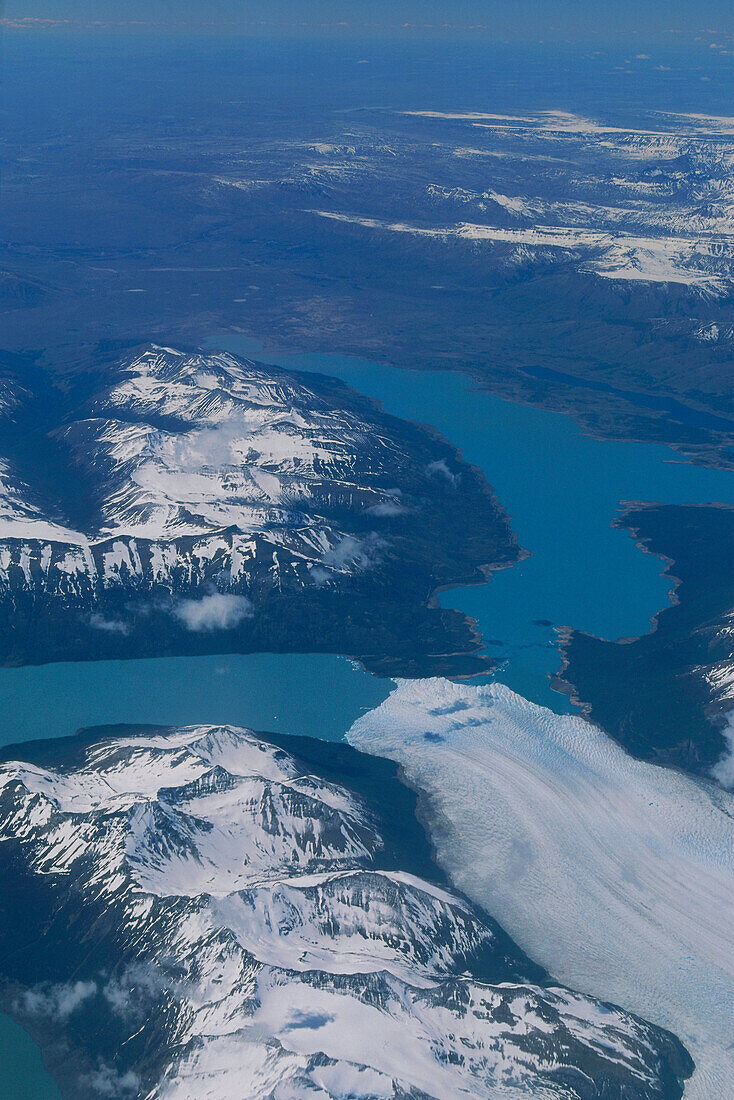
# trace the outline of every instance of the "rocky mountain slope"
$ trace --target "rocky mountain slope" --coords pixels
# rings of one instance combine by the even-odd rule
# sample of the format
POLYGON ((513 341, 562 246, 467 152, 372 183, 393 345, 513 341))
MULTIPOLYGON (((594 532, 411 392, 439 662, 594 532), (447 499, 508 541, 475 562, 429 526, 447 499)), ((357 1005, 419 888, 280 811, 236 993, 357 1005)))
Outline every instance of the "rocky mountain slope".
MULTIPOLYGON (((522 1097, 664 1100, 680 1096, 692 1063, 675 1038, 623 1011, 549 983, 492 922, 457 893, 411 873, 390 841, 386 811, 395 779, 382 781, 378 801, 312 770, 310 763, 246 729, 210 726, 136 731, 35 747, 29 763, 9 761, 0 766, 0 874, 3 898, 0 929, 14 951, 2 953, 3 1003, 40 1041, 66 1095, 81 1099, 108 1095, 156 1098, 354 1096, 395 1098, 522 1097)), ((363 768, 359 754, 343 749, 352 778, 363 768)))
POLYGON ((734 674, 734 648, 732 644, 732 612, 734 597, 731 563, 734 546, 734 508, 720 505, 636 505, 628 506, 616 525, 630 531, 643 549, 664 559, 675 593, 674 603, 659 612, 652 630, 638 638, 613 642, 574 630, 567 631, 563 643, 564 666, 557 685, 583 705, 586 714, 636 756, 719 779, 726 786, 733 786, 731 733, 728 719, 732 709, 734 674))
MULTIPOLYGON (((420 661, 429 653, 471 652, 476 643, 462 617, 426 608, 432 590, 444 582, 483 579, 482 567, 518 559, 508 523, 483 480, 453 449, 429 433, 383 415, 365 399, 325 378, 298 376, 224 353, 187 353, 157 346, 128 355, 43 440, 53 452, 44 469, 0 458, 0 596, 9 626, 0 632, 0 647, 7 661, 195 650, 212 644, 237 649, 300 648, 319 625, 317 648, 392 658, 413 646, 407 634, 396 644, 390 636, 401 632, 388 608, 411 607, 425 627, 415 649, 420 661), (63 465, 66 476, 55 499, 48 492, 48 466, 63 465), (360 638, 343 621, 365 604, 360 638)), ((5 416, 11 421, 22 398, 11 393, 5 416)))

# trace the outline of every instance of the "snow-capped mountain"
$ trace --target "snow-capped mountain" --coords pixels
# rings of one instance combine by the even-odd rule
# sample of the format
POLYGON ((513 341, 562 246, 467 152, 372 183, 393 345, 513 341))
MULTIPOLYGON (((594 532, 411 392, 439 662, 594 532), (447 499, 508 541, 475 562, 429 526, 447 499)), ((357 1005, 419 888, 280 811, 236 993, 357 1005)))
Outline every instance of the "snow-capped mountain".
MULTIPOLYGON (((487 267, 564 265, 603 279, 684 285, 703 296, 730 296, 734 285, 734 188, 730 177, 734 145, 730 120, 680 114, 659 114, 650 128, 611 126, 564 111, 544 111, 520 117, 477 111, 414 110, 401 113, 411 122, 410 139, 397 143, 391 175, 400 176, 400 162, 415 154, 419 123, 423 122, 436 176, 441 180, 427 184, 423 195, 412 195, 411 213, 400 209, 392 219, 363 211, 314 208, 313 214, 359 225, 368 229, 410 234, 417 238, 483 244, 487 267)), ((351 180, 343 167, 345 153, 322 155, 322 171, 341 172, 345 184, 351 180)), ((375 150, 374 161, 386 159, 375 150)))
POLYGON ((129 1096, 155 1098, 431 1097, 637 1098, 664 1100, 679 1096, 692 1064, 674 1037, 621 1010, 548 983, 493 923, 461 896, 396 865, 379 805, 341 783, 319 777, 302 759, 243 728, 190 727, 129 732, 90 743, 71 739, 51 766, 10 762, 0 766, 0 876, 14 906, 0 913, 3 932, 38 947, 3 955, 4 1004, 37 1036, 69 1097, 129 1096))
MULTIPOLYGON (((0 599, 19 627, 8 641, 14 659, 49 659, 48 638, 68 631, 58 653, 79 640, 80 651, 123 646, 135 652, 186 648, 185 636, 236 630, 249 637, 256 629, 263 637, 237 642, 248 648, 288 647, 308 626, 293 626, 293 612, 280 609, 285 601, 298 599, 297 615, 315 617, 314 605, 336 600, 349 584, 388 591, 388 572, 407 571, 411 579, 399 583, 403 594, 414 583, 425 606, 432 589, 447 580, 460 580, 494 561, 516 560, 508 523, 482 479, 452 448, 427 432, 378 412, 367 400, 328 379, 310 379, 223 353, 187 353, 152 345, 119 361, 103 378, 108 379, 45 438, 66 471, 64 490, 73 499, 76 526, 68 519, 70 499, 51 500, 43 470, 34 470, 37 485, 9 458, 0 457, 0 599), (29 627, 49 616, 57 623, 54 632, 29 627), (151 633, 162 616, 170 628, 154 641, 151 633), (467 516, 469 493, 477 522, 469 527, 467 516)), ((462 648, 446 638, 437 652, 456 652, 462 648)), ((326 647, 341 649, 345 643, 325 641, 326 647)))
POLYGON ((301 557, 320 560, 343 534, 321 514, 339 509, 400 509, 400 492, 384 488, 375 475, 408 460, 400 446, 356 414, 329 405, 291 377, 227 354, 188 354, 154 347, 124 365, 120 382, 90 404, 91 417, 75 423, 62 434, 84 471, 92 453, 100 512, 100 532, 166 540, 182 534, 201 534, 233 527, 248 535, 270 532, 275 546, 280 544, 283 529, 294 531, 290 544, 302 544, 301 557))
MULTIPOLYGON (((368 566, 375 539, 349 539, 337 520, 339 511, 368 516, 401 512, 400 490, 383 487, 379 475, 410 461, 402 449, 354 413, 333 408, 291 379, 227 354, 190 354, 153 347, 121 365, 119 383, 90 402, 89 415, 59 429, 58 434, 89 489, 95 508, 85 531, 66 532, 67 544, 57 548, 46 542, 35 547, 25 543, 5 552, 0 578, 11 587, 13 564, 22 569, 27 583, 66 594, 121 584, 125 573, 137 584, 175 583, 178 573, 203 581, 227 571, 226 586, 235 586, 253 567, 253 558, 267 559, 276 583, 283 583, 282 572, 306 581, 317 564, 315 583, 368 566), (186 551, 175 542, 183 537, 195 540, 186 551)), ((3 541, 34 533, 20 493, 9 484, 4 494, 3 541)))

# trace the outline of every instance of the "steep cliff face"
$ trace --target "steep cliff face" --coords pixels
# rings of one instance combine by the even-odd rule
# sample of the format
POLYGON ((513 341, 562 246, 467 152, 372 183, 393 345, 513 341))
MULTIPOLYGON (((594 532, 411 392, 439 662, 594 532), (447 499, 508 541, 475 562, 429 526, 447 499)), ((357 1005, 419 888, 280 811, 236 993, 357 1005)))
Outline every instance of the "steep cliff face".
MULTIPOLYGON (((65 470, 60 499, 50 499, 48 469, 29 470, 0 455, 0 599, 14 628, 1 638, 6 661, 195 651, 216 634, 218 649, 299 648, 318 623, 322 648, 394 657, 396 634, 405 651, 470 652, 476 646, 468 624, 457 616, 426 608, 433 589, 446 582, 482 579, 481 568, 514 560, 518 557, 507 520, 481 477, 448 445, 426 431, 384 415, 365 399, 329 379, 309 379, 223 353, 201 354, 151 347, 121 360, 87 399, 43 438, 65 470), (401 605, 426 621, 423 641, 389 621, 401 605), (374 611, 358 639, 348 618, 374 611)), ((12 401, 3 415, 13 419, 12 401)))
POLYGON ((3 974, 6 1006, 40 1039, 68 1096, 198 1097, 405 1096, 438 1098, 539 1095, 561 1098, 629 1097, 660 1100, 678 1096, 691 1063, 674 1037, 618 1009, 543 982, 540 973, 482 913, 455 892, 388 865, 380 808, 341 784, 312 773, 295 756, 242 728, 190 727, 119 735, 77 748, 52 768, 14 762, 0 766, 0 877, 14 907, 2 915, 2 933, 21 940, 3 974), (54 962, 29 949, 39 928, 53 932, 54 962))

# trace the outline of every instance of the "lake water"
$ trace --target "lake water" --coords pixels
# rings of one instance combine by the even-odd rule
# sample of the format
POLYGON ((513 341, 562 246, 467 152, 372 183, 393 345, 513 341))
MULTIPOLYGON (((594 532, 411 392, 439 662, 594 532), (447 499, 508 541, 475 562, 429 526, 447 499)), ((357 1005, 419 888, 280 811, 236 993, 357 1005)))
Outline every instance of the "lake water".
POLYGON ((27 1032, 9 1017, 0 1015, 0 1096, 5 1100, 61 1100, 61 1093, 46 1069, 41 1058, 40 1050, 27 1032))
MULTIPOLYGON (((482 468, 510 515, 521 545, 532 553, 523 563, 497 573, 488 585, 455 588, 442 594, 442 604, 458 608, 477 620, 489 653, 500 663, 498 678, 528 698, 562 712, 570 708, 566 697, 550 689, 549 678, 560 667, 555 628, 568 625, 608 638, 638 635, 649 629, 651 617, 668 602, 669 584, 661 575, 660 559, 642 553, 627 533, 610 527, 621 500, 734 503, 734 479, 727 473, 680 462, 672 451, 659 445, 599 441, 581 434, 568 416, 514 404, 475 390, 465 376, 449 372, 412 372, 340 355, 277 355, 248 338, 221 335, 209 344, 304 371, 327 373, 382 401, 388 412, 438 427, 469 461, 482 468)), ((5 717, 0 743, 65 735, 83 726, 121 722, 183 723, 226 722, 338 740, 361 712, 382 702, 390 687, 342 657, 319 654, 256 654, 46 665, 0 670, 0 709, 5 717)))
POLYGON ((67 663, 0 669, 0 710, 6 717, 0 736, 0 744, 72 734, 81 727, 119 723, 166 724, 232 723, 280 733, 296 733, 328 740, 339 740, 362 711, 375 707, 387 697, 391 682, 373 677, 347 658, 325 654, 237 654, 217 656, 181 657, 141 660, 67 663))
MULTIPOLYGON (((566 698, 550 689, 549 678, 560 666, 554 629, 567 624, 611 639, 647 631, 652 616, 668 602, 669 583, 660 575, 661 561, 638 550, 629 535, 610 526, 622 500, 692 503, 734 502, 734 479, 729 474, 681 463, 670 449, 655 445, 600 441, 581 435, 568 416, 534 409, 475 391, 467 377, 449 372, 410 372, 339 355, 278 355, 243 337, 227 334, 209 344, 304 371, 332 374, 382 402, 389 413, 435 426, 484 472, 510 514, 520 542, 533 555, 517 566, 496 574, 490 584, 449 590, 441 595, 443 605, 459 608, 477 620, 489 653, 501 663, 496 677, 525 696, 560 712, 570 709, 566 698)), ((341 738, 362 711, 380 705, 391 684, 376 679, 343 657, 317 654, 256 654, 46 665, 0 670, 1 743, 67 735, 86 725, 145 722, 165 724, 228 722, 334 740, 341 738)), ((44 1069, 37 1048, 16 1023, 0 1016, 0 1089, 2 1095, 39 1100, 58 1100, 58 1090, 44 1069)))
POLYGON ((509 513, 520 543, 532 556, 515 567, 496 574, 489 585, 458 588, 441 594, 442 605, 459 608, 477 620, 490 654, 503 663, 498 678, 528 698, 560 712, 570 708, 566 698, 551 690, 548 677, 560 667, 554 627, 570 626, 610 639, 639 635, 649 630, 651 617, 668 603, 670 584, 661 574, 661 560, 641 552, 628 533, 610 527, 622 501, 677 503, 734 502, 734 480, 729 473, 690 465, 665 446, 617 441, 600 441, 581 434, 569 416, 511 403, 475 389, 469 379, 457 373, 407 371, 340 355, 277 355, 251 339, 222 334, 209 344, 303 371, 332 374, 381 402, 389 413, 435 426, 474 464, 481 468, 509 513))

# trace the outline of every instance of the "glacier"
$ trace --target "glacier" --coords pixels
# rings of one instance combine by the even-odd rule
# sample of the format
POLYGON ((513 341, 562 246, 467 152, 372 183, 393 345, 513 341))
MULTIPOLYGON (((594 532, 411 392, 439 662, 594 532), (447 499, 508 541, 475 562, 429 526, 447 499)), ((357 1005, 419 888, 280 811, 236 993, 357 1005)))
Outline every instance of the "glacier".
POLYGON ((396 760, 409 783, 421 792, 423 816, 439 861, 457 887, 492 914, 522 947, 560 979, 595 997, 609 998, 674 1031, 688 1044, 697 1067, 685 1095, 694 1100, 726 1095, 734 1076, 730 1031, 734 1008, 734 958, 730 947, 734 916, 734 796, 706 781, 633 759, 603 732, 578 716, 559 716, 520 697, 501 684, 471 686, 436 679, 415 683, 403 681, 380 707, 357 720, 347 737, 357 748, 396 760))

